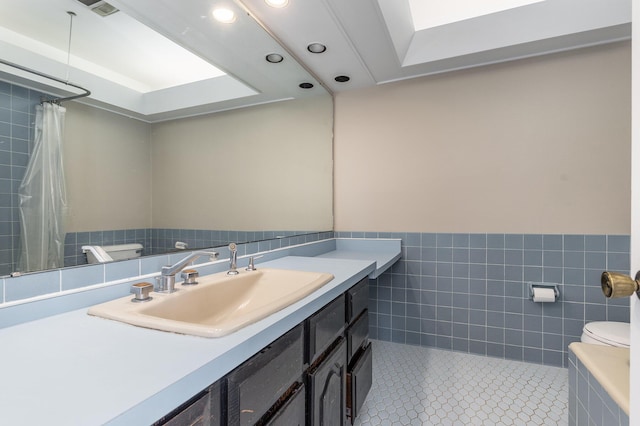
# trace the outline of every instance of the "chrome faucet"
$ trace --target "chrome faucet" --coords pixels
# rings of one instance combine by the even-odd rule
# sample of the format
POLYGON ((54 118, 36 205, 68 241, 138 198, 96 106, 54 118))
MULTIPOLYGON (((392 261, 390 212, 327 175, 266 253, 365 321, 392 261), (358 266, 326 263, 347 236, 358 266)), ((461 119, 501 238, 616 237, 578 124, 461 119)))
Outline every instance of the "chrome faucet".
POLYGON ((229 270, 226 275, 235 275, 239 274, 238 270, 237 269, 237 245, 234 243, 230 243, 228 247, 230 251, 230 265, 229 270))
POLYGON ((171 266, 163 266, 161 270, 161 275, 156 278, 157 282, 157 292, 171 293, 175 291, 175 275, 199 257, 204 256, 209 256, 210 260, 214 260, 218 257, 218 252, 212 251, 196 251, 171 266))

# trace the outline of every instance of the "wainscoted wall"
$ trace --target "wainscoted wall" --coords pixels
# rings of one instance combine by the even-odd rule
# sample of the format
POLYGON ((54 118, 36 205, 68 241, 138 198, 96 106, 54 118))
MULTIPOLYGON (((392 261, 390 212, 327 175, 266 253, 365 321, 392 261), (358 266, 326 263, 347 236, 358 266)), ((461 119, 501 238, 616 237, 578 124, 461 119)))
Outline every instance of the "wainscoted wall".
POLYGON ((85 232, 70 232, 65 235, 64 258, 64 263, 65 267, 87 264, 87 258, 82 250, 82 246, 87 245, 108 245, 138 243, 143 245, 143 255, 155 254, 152 250, 152 229, 146 228, 140 229, 126 229, 85 232))
POLYGON ((12 250, 12 247, 19 247, 20 230, 18 189, 26 170, 33 137, 33 124, 35 120, 35 108, 43 94, 39 92, 0 81, 0 275, 10 274, 20 252, 12 250))
POLYGON ((444 348, 553 365, 567 365, 566 345, 578 339, 586 320, 629 320, 629 300, 606 301, 599 290, 599 275, 605 268, 629 273, 631 112, 631 45, 627 41, 375 86, 371 88, 342 92, 335 95, 334 176, 334 229, 338 236, 395 236, 403 239, 403 258, 391 271, 378 278, 371 289, 371 332, 379 339, 444 348), (535 304, 528 299, 528 282, 559 283, 562 299, 554 304, 535 304), (603 162, 616 165, 603 173, 603 162))
MULTIPOLYGON (((54 295, 61 292, 118 280, 135 280, 142 275, 158 273, 162 266, 175 262, 185 257, 186 253, 173 253, 169 255, 148 256, 138 259, 119 261, 73 268, 66 268, 26 274, 21 276, 0 278, 0 304, 49 294, 54 295)), ((262 252, 304 243, 333 238, 334 232, 327 231, 247 243, 238 245, 238 255, 243 256, 247 254, 262 252)), ((229 258, 229 252, 226 246, 215 250, 220 253, 219 259, 229 258)), ((207 258, 200 258, 195 263, 208 262, 207 258)), ((29 310, 28 303, 24 308, 27 314, 29 310)), ((7 324, 0 324, 1 328, 7 324)))
POLYGON ((233 242, 243 243, 247 242, 269 240, 280 240, 284 238, 293 238, 292 241, 304 242, 308 242, 307 236, 315 237, 321 234, 316 231, 241 231, 190 229, 163 229, 150 228, 146 229, 128 229, 86 232, 74 232, 66 234, 65 243, 65 266, 74 266, 86 264, 88 260, 82 250, 82 245, 106 245, 138 243, 143 245, 143 255, 153 255, 176 251, 175 244, 178 241, 186 243, 189 249, 221 246, 233 242), (302 239, 294 239, 299 236, 302 239))
POLYGON ((370 298, 370 321, 372 337, 383 340, 440 348, 558 366, 568 366, 567 345, 579 340, 584 322, 602 320, 629 321, 629 299, 606 300, 600 289, 600 273, 605 270, 629 272, 630 237, 626 235, 580 235, 421 233, 381 233, 337 232, 335 237, 393 237, 403 239, 403 257, 392 269, 373 282, 370 298), (528 285, 531 281, 559 284, 560 297, 557 303, 535 303, 529 299, 528 285))

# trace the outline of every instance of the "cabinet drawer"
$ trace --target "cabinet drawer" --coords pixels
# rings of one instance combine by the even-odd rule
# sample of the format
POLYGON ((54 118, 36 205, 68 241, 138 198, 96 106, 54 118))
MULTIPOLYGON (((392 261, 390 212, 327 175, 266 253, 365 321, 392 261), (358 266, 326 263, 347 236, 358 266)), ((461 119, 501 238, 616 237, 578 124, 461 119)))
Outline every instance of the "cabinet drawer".
POLYGON ((307 328, 307 351, 305 360, 310 364, 334 341, 336 337, 343 333, 345 326, 345 299, 343 294, 328 304, 315 314, 308 318, 305 323, 307 328))
POLYGON ((347 344, 348 363, 351 363, 354 356, 360 348, 366 346, 368 339, 369 324, 368 321, 368 310, 365 310, 359 318, 352 324, 348 328, 346 332, 347 344))
POLYGON ((305 385, 301 384, 300 385, 277 412, 264 424, 267 426, 304 426, 306 417, 305 385))
POLYGON ((303 336, 303 326, 299 325, 272 343, 228 375, 227 380, 227 390, 228 424, 233 425, 254 425, 268 410, 290 387, 294 382, 301 378, 303 370, 303 357, 304 353, 303 336))
POLYGON ((221 387, 222 379, 210 386, 209 390, 210 396, 210 426, 219 426, 225 424, 226 422, 223 417, 227 413, 223 411, 224 402, 223 402, 225 394, 222 390, 222 385, 221 387))
POLYGON ((208 391, 203 391, 186 402, 158 421, 154 423, 154 426, 191 426, 210 425, 210 395, 208 391))
POLYGON ((372 359, 371 342, 365 349, 359 353, 358 358, 354 365, 347 374, 347 411, 352 423, 358 415, 372 384, 372 359))
POLYGON ((346 341, 342 337, 333 344, 332 348, 320 362, 308 371, 308 405, 307 405, 309 425, 314 426, 321 426, 326 425, 337 426, 345 424, 346 420, 346 341))
POLYGON ((347 301, 347 322, 350 323, 359 316, 362 311, 368 308, 369 298, 369 288, 368 277, 365 277, 357 284, 347 291, 346 295, 347 301))

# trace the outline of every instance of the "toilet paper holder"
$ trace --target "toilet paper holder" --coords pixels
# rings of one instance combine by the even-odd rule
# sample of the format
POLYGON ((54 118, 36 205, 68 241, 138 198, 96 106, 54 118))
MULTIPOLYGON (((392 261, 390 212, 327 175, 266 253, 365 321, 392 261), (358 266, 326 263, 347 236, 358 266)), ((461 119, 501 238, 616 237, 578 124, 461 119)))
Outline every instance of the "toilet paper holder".
POLYGON ((534 295, 534 289, 537 288, 553 289, 554 291, 555 301, 556 299, 556 302, 560 295, 559 289, 557 284, 537 283, 529 283, 529 299, 533 301, 534 295))

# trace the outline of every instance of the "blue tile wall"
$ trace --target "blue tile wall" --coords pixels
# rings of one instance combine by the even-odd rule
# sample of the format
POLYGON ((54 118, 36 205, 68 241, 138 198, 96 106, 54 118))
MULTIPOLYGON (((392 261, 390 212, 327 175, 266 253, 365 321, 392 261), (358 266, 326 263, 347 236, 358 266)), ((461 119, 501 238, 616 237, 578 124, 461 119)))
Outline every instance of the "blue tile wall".
POLYGON ((64 265, 68 267, 86 264, 87 262, 86 254, 82 252, 82 245, 108 245, 138 243, 144 246, 143 255, 156 254, 151 250, 152 244, 152 229, 141 229, 111 230, 88 232, 70 232, 65 235, 64 258, 64 265))
MULTIPOLYGON (((25 274, 21 276, 0 278, 0 303, 11 302, 57 292, 77 289, 83 287, 110 281, 131 279, 142 275, 159 272, 162 266, 167 264, 167 256, 150 256, 144 258, 86 266, 79 268, 69 268, 25 274)), ((334 237, 333 231, 313 232, 300 235, 282 236, 279 231, 276 238, 266 240, 258 242, 239 244, 238 253, 242 256, 247 254, 287 247, 295 245, 329 239, 334 237)), ((183 253, 177 253, 169 256, 169 260, 173 262, 185 256, 183 253)), ((229 255, 226 247, 219 250, 223 258, 229 255)))
MULTIPOLYGON (((403 343, 427 346, 557 366, 568 366, 567 349, 570 342, 579 341, 585 322, 603 320, 629 322, 629 302, 627 298, 608 300, 601 294, 600 273, 605 270, 630 273, 630 237, 626 235, 565 235, 418 233, 357 233, 361 236, 402 238, 403 257, 391 269, 372 282, 370 300, 370 329, 373 338, 403 343), (557 303, 535 303, 529 299, 529 282, 558 284, 560 297, 557 303)), ((336 237, 353 237, 356 233, 336 232, 336 237)))
POLYGON ((20 246, 20 231, 18 194, 18 189, 25 172, 29 157, 35 119, 35 107, 40 101, 42 93, 0 81, 0 248, 0 275, 5 275, 14 271, 19 252, 11 248, 20 246))
MULTIPOLYGON (((319 234, 314 231, 245 231, 223 230, 185 229, 159 229, 155 228, 150 230, 151 234, 151 254, 162 253, 175 250, 175 243, 178 241, 184 242, 190 247, 199 248, 226 245, 230 242, 245 242, 271 240, 289 237, 319 234)), ((298 241, 304 242, 304 237, 298 241)))
POLYGON ((597 426, 624 426, 629 425, 629 416, 616 403, 607 392, 571 350, 569 350, 569 396, 568 394, 569 409, 568 424, 571 426, 590 425, 597 426))
POLYGON ((329 234, 312 231, 239 231, 217 230, 181 229, 162 229, 151 228, 145 229, 110 230, 106 231, 67 233, 65 237, 64 259, 66 267, 87 264, 86 254, 82 252, 82 245, 107 245, 137 243, 143 244, 143 256, 167 253, 176 250, 175 243, 179 241, 186 243, 189 248, 202 248, 226 245, 230 242, 244 242, 260 241, 259 250, 268 250, 328 238, 329 234))

